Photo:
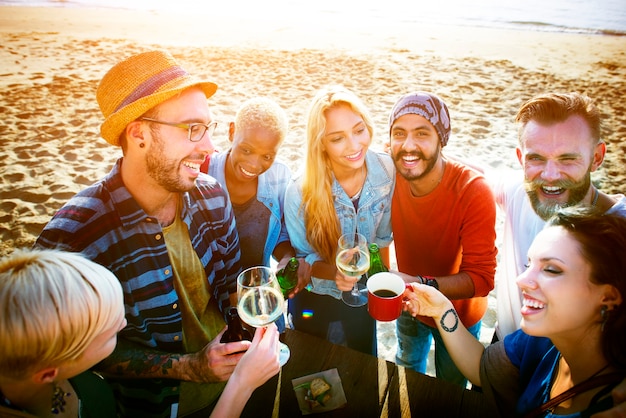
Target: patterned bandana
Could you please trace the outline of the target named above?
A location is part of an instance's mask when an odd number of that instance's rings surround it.
[[[402,96],[396,103],[392,109],[389,119],[389,131],[398,118],[406,114],[414,114],[422,116],[430,122],[436,130],[443,146],[447,144],[451,130],[449,113],[446,104],[438,96],[425,92],[415,92]]]

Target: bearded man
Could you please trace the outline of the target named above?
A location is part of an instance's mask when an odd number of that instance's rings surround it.
[[[525,270],[528,249],[536,234],[544,227],[544,223],[560,208],[577,205],[594,207],[604,212],[626,215],[626,198],[622,195],[609,195],[598,190],[591,182],[591,173],[598,169],[604,160],[606,145],[601,139],[601,127],[600,112],[591,99],[578,93],[549,93],[532,98],[523,104],[517,113],[516,122],[520,124],[518,135],[519,143],[516,151],[518,159],[524,171],[524,177],[511,179],[500,174],[487,173],[497,203],[505,213],[503,241],[496,282],[497,310],[497,338],[502,339],[520,327],[522,295],[514,280]]]
[[[492,193],[485,179],[473,169],[444,156],[443,149],[447,144],[451,133],[450,117],[446,103],[435,94],[419,91],[403,95],[393,107],[389,119],[389,147],[396,169],[396,185],[392,200],[392,224],[399,275],[407,282],[418,282],[436,287],[451,300],[454,306],[456,325],[460,321],[474,337],[479,338],[482,318],[487,309],[487,296],[494,287],[496,261],[495,230],[496,207]],[[426,372],[431,340],[435,341],[435,369],[437,377],[466,387],[467,380],[455,365],[432,318],[419,316],[414,319],[407,311],[397,319],[396,328],[398,343],[396,363],[422,373]]]
[[[97,367],[106,376],[113,387],[120,416],[183,416],[201,410],[209,414],[250,342],[219,343],[225,328],[223,310],[236,302],[236,278],[240,271],[240,249],[233,210],[227,194],[215,179],[200,172],[201,165],[214,149],[212,138],[216,125],[207,100],[216,92],[217,84],[191,76],[169,52],[156,50],[139,53],[119,62],[108,71],[99,84],[96,96],[104,118],[100,132],[107,142],[121,149],[122,155],[107,176],[77,194],[59,210],[45,227],[35,245],[40,248],[57,248],[82,254],[112,271],[122,283],[127,324],[121,331],[115,351]]]

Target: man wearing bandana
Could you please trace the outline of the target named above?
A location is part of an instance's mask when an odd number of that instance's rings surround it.
[[[444,157],[442,150],[447,144],[450,134],[450,120],[447,106],[438,96],[424,92],[414,92],[401,97],[394,106],[389,117],[390,150],[397,172],[395,189],[392,202],[392,224],[398,268],[405,281],[422,283],[436,287],[454,302],[457,318],[478,339],[481,326],[481,319],[487,309],[487,296],[493,288],[496,263],[495,230],[496,207],[492,192],[482,175],[468,167]],[[437,377],[465,386],[467,382],[450,357],[432,319],[424,317],[413,318],[406,312],[397,319],[397,336],[398,340],[397,363],[425,374],[432,338],[435,338],[435,366]]]

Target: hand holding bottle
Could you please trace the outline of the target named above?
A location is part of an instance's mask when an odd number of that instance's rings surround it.
[[[284,296],[286,299],[298,285],[298,275],[299,263],[298,258],[292,257],[284,268],[277,271],[276,275]]]
[[[222,336],[220,342],[225,343],[245,340],[252,341],[253,337],[251,332],[243,326],[242,322],[238,314],[237,308],[233,307],[229,307],[226,311],[225,316],[225,320],[227,324],[227,329]]]

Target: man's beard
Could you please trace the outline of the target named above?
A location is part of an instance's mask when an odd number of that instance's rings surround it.
[[[562,180],[555,183],[551,183],[550,186],[555,186],[563,189],[569,192],[568,200],[563,203],[550,199],[545,202],[540,201],[539,195],[541,187],[547,184],[543,181],[524,181],[524,186],[533,208],[539,217],[546,221],[552,217],[560,209],[576,205],[580,203],[585,197],[591,185],[590,172],[589,170],[584,177],[578,182],[570,180]]]
[[[168,159],[163,146],[163,139],[159,136],[153,135],[154,140],[146,156],[147,175],[152,178],[162,187],[166,190],[173,193],[177,193],[189,191],[193,188],[193,184],[189,185],[185,184],[180,177],[180,161]]]
[[[423,153],[419,151],[413,152],[407,152],[401,151],[394,155],[392,155],[396,169],[402,176],[402,177],[408,181],[412,181],[421,179],[430,173],[433,169],[437,163],[441,148],[439,143],[435,152],[431,157],[432,158],[427,158]],[[421,160],[426,161],[427,164],[422,173],[417,174],[413,174],[402,166],[402,157],[408,155],[417,156]]]

